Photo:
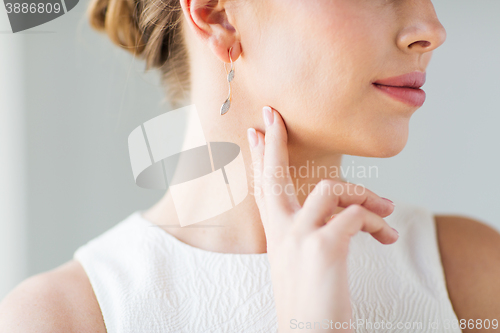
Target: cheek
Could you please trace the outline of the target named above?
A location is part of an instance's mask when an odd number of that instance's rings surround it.
[[[331,130],[333,126],[343,127],[356,124],[360,119],[356,111],[373,97],[370,84],[375,72],[375,65],[373,59],[380,50],[380,44],[376,42],[377,32],[371,30],[359,17],[345,14],[330,15],[325,11],[321,13],[313,13],[316,19],[313,25],[307,16],[296,17],[291,25],[267,38],[265,48],[268,53],[268,62],[262,64],[263,71],[258,71],[268,81],[262,85],[262,93],[273,102],[275,107],[283,112],[288,123],[304,129],[303,133],[312,132],[305,127],[314,128],[316,132]],[[272,83],[271,87],[266,83]]]
[[[302,145],[331,151],[334,146],[348,149],[342,153],[352,153],[360,148],[365,149],[368,142],[376,142],[378,147],[386,147],[390,153],[399,150],[407,140],[407,120],[404,116],[397,119],[387,119],[387,106],[381,102],[371,83],[380,73],[381,67],[387,69],[386,58],[392,47],[388,25],[372,21],[383,19],[342,1],[327,0],[330,6],[319,0],[323,6],[284,7],[286,14],[276,16],[281,21],[266,21],[257,34],[253,31],[247,32],[251,37],[247,59],[252,62],[248,65],[249,88],[253,95],[280,111],[286,121],[291,140]],[[388,132],[395,135],[390,139],[386,136]],[[298,0],[286,0],[297,4]],[[363,151],[356,151],[359,155],[363,155]]]
[[[258,96],[262,96],[277,109],[289,113],[290,118],[306,108],[318,107],[326,105],[321,100],[346,96],[348,91],[346,84],[353,75],[352,57],[346,49],[346,39],[331,23],[331,17],[320,18],[325,24],[312,24],[308,15],[287,15],[287,20],[266,27],[259,39],[255,44],[259,53],[253,59],[251,76]],[[343,24],[337,20],[338,27]]]

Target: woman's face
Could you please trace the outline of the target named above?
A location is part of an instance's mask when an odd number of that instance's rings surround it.
[[[247,0],[235,18],[243,53],[239,60],[238,75],[245,78],[242,88],[252,97],[279,110],[288,128],[290,146],[307,147],[314,151],[376,157],[389,157],[398,154],[407,142],[410,116],[419,108],[419,103],[398,100],[377,87],[373,82],[413,72],[425,73],[433,50],[444,42],[447,34],[439,21],[430,0]],[[394,88],[400,93],[405,94],[405,88]]]

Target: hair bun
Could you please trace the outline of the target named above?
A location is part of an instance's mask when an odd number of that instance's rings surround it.
[[[134,1],[128,0],[91,0],[87,12],[90,24],[93,28],[99,31],[106,32],[110,39],[117,45],[135,55],[141,54],[144,50],[145,45],[142,39],[142,35],[139,30],[136,10],[134,10],[136,5]]]
[[[153,68],[159,68],[162,74],[162,80],[167,90],[167,98],[173,106],[179,105],[189,96],[190,84],[190,70],[188,60],[189,56],[182,32],[182,8],[179,0],[91,0],[87,12],[90,25],[98,31],[105,32],[115,44],[146,61],[146,70]]]

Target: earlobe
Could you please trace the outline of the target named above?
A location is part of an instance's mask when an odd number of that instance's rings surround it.
[[[212,0],[180,0],[182,9],[188,25],[191,30],[202,42],[206,44],[221,61],[228,63],[230,62],[229,51],[232,47],[231,56],[232,60],[236,61],[242,52],[240,43],[237,37],[236,29],[229,23],[228,16],[228,8],[225,8],[226,1],[221,2]]]
[[[238,59],[242,52],[241,43],[237,40],[235,40],[233,45],[232,43],[225,51],[225,58],[227,58],[227,61],[223,59],[222,60],[228,63],[230,63],[231,59],[234,63]],[[230,51],[230,56],[229,54]]]

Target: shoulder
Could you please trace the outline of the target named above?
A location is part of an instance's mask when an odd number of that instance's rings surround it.
[[[25,280],[9,293],[0,304],[0,331],[13,333],[20,332],[50,333],[67,332],[106,332],[101,312],[91,285],[83,268],[77,261],[72,260],[50,271],[35,275]]]
[[[474,320],[485,319],[500,321],[500,285],[498,281],[500,277],[500,233],[491,226],[468,217],[452,215],[435,215],[436,228],[439,248],[449,296],[458,319]]]

